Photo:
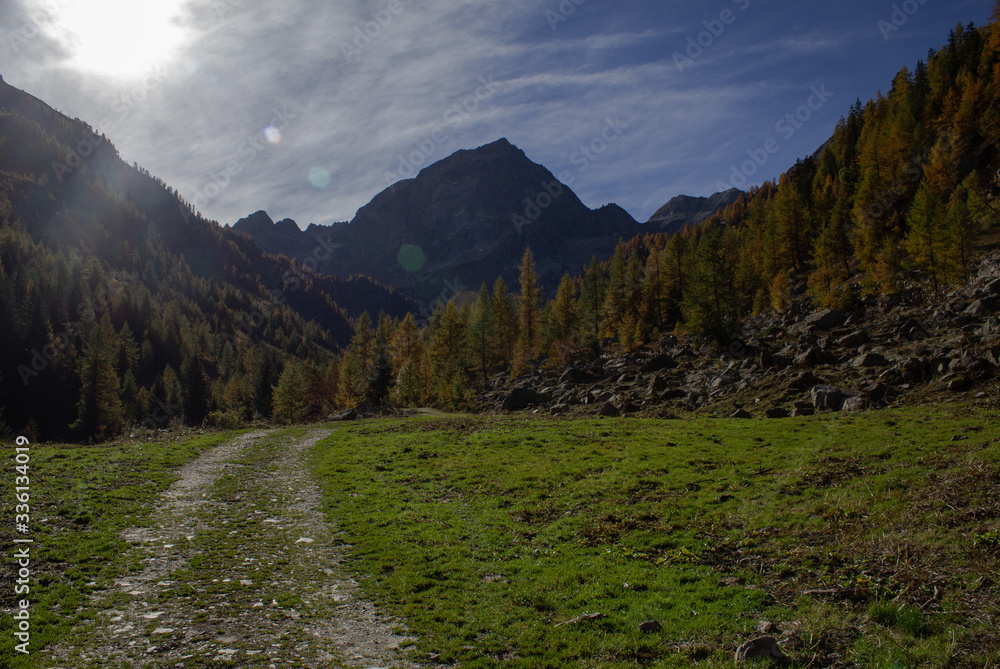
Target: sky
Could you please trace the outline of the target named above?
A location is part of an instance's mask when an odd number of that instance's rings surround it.
[[[459,150],[474,148],[505,137],[567,184],[593,209],[615,201],[642,223],[676,194],[706,196],[730,186],[745,188],[776,177],[827,140],[852,103],[888,90],[895,74],[943,45],[956,23],[986,23],[995,0],[631,0],[368,0],[1,0],[0,5],[0,73],[6,81],[106,134],[127,161],[137,163],[175,188],[204,215],[226,225],[262,208],[275,219],[294,218],[301,227],[347,220],[384,188]]]

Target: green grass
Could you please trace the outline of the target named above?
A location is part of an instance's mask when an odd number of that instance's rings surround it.
[[[147,442],[122,441],[90,446],[58,444],[30,445],[30,533],[31,543],[30,624],[30,657],[14,653],[13,620],[8,613],[0,614],[0,667],[27,667],[40,657],[42,648],[57,641],[65,645],[73,644],[74,628],[86,626],[96,615],[88,606],[88,595],[112,587],[114,579],[136,566],[127,563],[127,545],[120,533],[129,527],[142,527],[164,490],[176,479],[174,469],[237,433],[216,434],[168,438]],[[4,577],[0,603],[5,610],[12,610],[18,598],[8,586],[14,573],[7,551],[14,537],[13,459],[11,455],[0,483],[0,512],[3,518],[0,534],[5,555],[0,570]]]
[[[551,420],[516,418],[409,419],[366,422],[341,429],[314,449],[313,464],[330,518],[345,533],[350,565],[375,603],[404,618],[417,639],[414,658],[472,667],[614,667],[731,666],[734,648],[755,635],[758,620],[768,619],[795,633],[783,642],[799,666],[827,666],[839,661],[864,666],[998,666],[1000,637],[995,630],[1000,554],[991,538],[1000,527],[1000,428],[995,414],[970,410],[910,409],[859,415],[771,421],[711,420]],[[664,630],[644,635],[638,625],[656,619]],[[604,617],[562,624],[590,612]]]

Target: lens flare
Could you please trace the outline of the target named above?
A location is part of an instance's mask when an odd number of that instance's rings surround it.
[[[313,186],[318,189],[324,189],[328,187],[331,181],[331,175],[325,168],[317,166],[311,169],[308,175],[308,179]]]
[[[397,258],[402,268],[408,271],[413,272],[419,271],[424,265],[426,261],[424,253],[420,247],[415,245],[404,245],[398,253]]]

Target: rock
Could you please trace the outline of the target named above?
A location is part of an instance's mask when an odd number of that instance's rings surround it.
[[[503,401],[502,406],[503,410],[508,411],[519,411],[542,404],[548,399],[545,396],[529,388],[514,388]]]
[[[844,397],[842,391],[832,386],[817,386],[810,391],[814,408],[818,411],[840,411],[842,406]]]
[[[552,416],[564,415],[568,413],[571,407],[567,404],[557,404],[552,406],[550,412]]]
[[[846,348],[857,348],[868,343],[868,337],[864,331],[859,330],[839,338],[835,342],[836,345]]]
[[[971,390],[973,383],[967,376],[959,376],[950,381],[947,386],[948,390],[952,392],[965,392]]]
[[[359,416],[357,411],[354,409],[349,409],[347,410],[336,414],[329,419],[332,421],[341,422],[348,421],[352,421],[357,420]]]
[[[805,392],[819,385],[823,385],[824,381],[820,378],[810,371],[805,371],[800,373],[791,380],[788,385],[789,390],[801,392]]]
[[[738,409],[732,414],[731,414],[730,418],[743,419],[752,419],[753,415],[743,409]]]
[[[736,651],[735,658],[737,664],[746,664],[759,661],[766,661],[780,667],[789,666],[791,662],[781,649],[776,640],[770,636],[763,636],[743,643]]]
[[[611,402],[605,402],[601,407],[598,413],[599,416],[606,417],[621,417],[621,410],[614,404]]]
[[[790,417],[790,412],[783,408],[771,408],[773,409],[768,409],[765,413],[766,416],[771,419],[782,419]]]
[[[840,411],[849,413],[852,412],[865,411],[867,404],[864,398],[859,396],[854,397],[849,397],[844,400]]]
[[[872,352],[868,352],[854,359],[851,364],[854,368],[860,368],[883,367],[888,365],[889,361],[883,356],[877,353]]]
[[[844,313],[828,309],[824,309],[810,315],[805,319],[805,323],[817,330],[831,330],[843,326],[849,317]]]
[[[662,626],[657,620],[652,620],[641,623],[639,627],[640,631],[647,634],[654,633],[662,631]]]
[[[802,353],[798,355],[794,358],[794,364],[798,366],[809,367],[813,367],[825,364],[830,361],[831,357],[822,349],[816,346],[811,346]]]
[[[583,369],[571,367],[565,370],[559,378],[559,382],[562,384],[573,385],[578,385],[591,382],[595,379],[592,374]]]
[[[792,417],[809,417],[815,415],[815,409],[811,408],[800,408],[796,407],[792,413]]]
[[[664,392],[668,387],[668,381],[662,376],[657,375],[653,377],[648,386],[647,391],[647,395],[655,395]]]
[[[760,620],[757,624],[757,632],[763,635],[767,635],[780,634],[781,630],[774,622],[766,620]]]
[[[875,383],[862,387],[860,390],[861,394],[869,404],[879,404],[887,400],[890,394],[890,388],[882,383]]]
[[[672,356],[665,354],[660,354],[644,363],[640,368],[640,372],[645,373],[653,373],[670,369],[675,369],[678,365]]]

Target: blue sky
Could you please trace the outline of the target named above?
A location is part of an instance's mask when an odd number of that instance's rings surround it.
[[[750,186],[775,177],[826,140],[852,103],[888,89],[896,72],[944,44],[952,26],[988,20],[994,0],[814,1],[731,0],[602,2],[598,0],[339,0],[158,0],[5,0],[0,7],[0,72],[7,82],[106,132],[126,160],[137,162],[173,186],[207,216],[227,224],[258,209],[306,224],[347,220],[385,186],[462,148],[474,148],[504,136],[562,179],[592,208],[615,201],[642,222],[675,194],[708,195],[729,184]]]

